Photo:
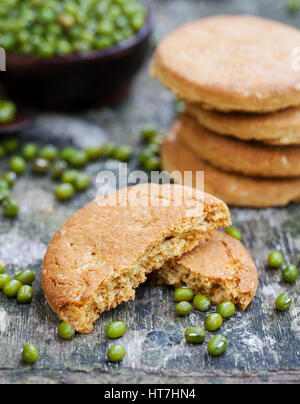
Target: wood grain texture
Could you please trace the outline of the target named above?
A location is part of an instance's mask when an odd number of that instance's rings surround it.
[[[102,315],[91,335],[76,337],[73,341],[65,342],[58,339],[56,330],[59,323],[56,316],[47,305],[41,287],[40,270],[47,245],[56,231],[73,212],[95,197],[96,191],[95,179],[98,172],[104,169],[118,171],[118,163],[111,161],[94,163],[87,169],[94,177],[94,186],[86,193],[79,195],[71,202],[63,204],[56,202],[53,196],[54,184],[47,178],[33,178],[28,174],[24,175],[15,186],[14,195],[21,204],[21,211],[18,220],[0,219],[0,259],[8,264],[7,271],[12,275],[22,268],[32,268],[37,274],[34,300],[30,306],[21,306],[0,294],[0,383],[207,383],[300,383],[300,314],[299,281],[293,286],[282,283],[280,272],[266,269],[267,258],[270,250],[279,249],[283,251],[286,263],[300,264],[300,238],[299,205],[292,205],[285,209],[252,210],[244,209],[232,209],[233,223],[243,231],[245,245],[250,251],[259,269],[260,283],[257,298],[245,313],[238,312],[235,317],[225,322],[221,332],[230,340],[229,349],[223,357],[212,359],[206,354],[205,346],[186,346],[183,337],[184,330],[191,326],[203,326],[204,315],[196,311],[188,318],[180,319],[175,316],[171,287],[162,288],[145,285],[138,289],[136,300]],[[174,96],[163,89],[161,85],[149,77],[146,64],[139,75],[128,100],[112,108],[94,109],[78,116],[40,115],[33,129],[22,134],[22,140],[38,139],[41,144],[52,142],[60,146],[72,143],[79,146],[84,146],[96,140],[102,142],[106,135],[118,142],[132,144],[137,154],[141,146],[139,142],[139,129],[146,123],[152,123],[162,130],[167,130],[174,118]],[[270,17],[296,25],[300,22],[300,15],[288,17],[282,2],[277,0],[187,0],[154,0],[158,37],[162,36],[180,24],[202,16],[225,13],[249,13]],[[108,323],[119,319],[126,321],[128,330],[122,340],[127,350],[127,355],[122,364],[112,365],[106,361],[107,348],[114,343],[105,338],[105,328]],[[20,354],[24,343],[34,343],[40,348],[41,358],[33,367],[23,364],[20,360]],[[286,290],[293,296],[293,305],[289,313],[279,314],[273,309],[275,298]],[[130,170],[138,167],[135,158],[130,165]],[[1,162],[0,169],[4,169],[5,162]]]

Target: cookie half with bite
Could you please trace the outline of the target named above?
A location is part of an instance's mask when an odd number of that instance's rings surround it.
[[[136,288],[145,281],[148,274],[173,258],[178,258],[195,247],[201,239],[217,228],[221,228],[230,225],[229,211],[226,204],[214,197],[197,190],[179,185],[166,185],[145,184],[127,188],[91,202],[76,213],[66,222],[53,238],[45,255],[42,276],[43,287],[48,303],[61,319],[71,324],[79,333],[90,333],[93,329],[93,325],[101,313],[115,307],[122,302],[134,299]]]

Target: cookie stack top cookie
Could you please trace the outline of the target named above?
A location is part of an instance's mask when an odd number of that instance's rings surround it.
[[[298,30],[277,22],[249,16],[219,16],[201,20],[187,25],[177,30],[162,41],[157,50],[151,66],[151,74],[185,101],[204,105],[209,108],[224,111],[243,111],[261,113],[272,112],[287,108],[300,105],[300,72],[294,71],[293,66],[293,50],[300,46],[300,34]]]
[[[223,199],[230,204],[241,206],[258,207],[280,206],[300,200],[300,69],[297,69],[297,53],[300,46],[300,31],[280,23],[251,16],[218,16],[197,21],[180,28],[161,42],[153,59],[150,70],[152,75],[158,79],[186,103],[186,109],[166,139],[162,153],[163,168],[169,171],[205,171],[205,189]]]

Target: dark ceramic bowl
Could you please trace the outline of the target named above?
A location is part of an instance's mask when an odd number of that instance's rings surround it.
[[[64,57],[54,57],[49,59],[13,54],[8,54],[6,72],[0,73],[0,81],[10,98],[18,102],[35,107],[59,110],[78,109],[97,104],[106,104],[115,102],[127,94],[134,77],[141,66],[147,54],[150,36],[152,32],[152,13],[148,5],[148,19],[143,28],[133,37],[104,51],[95,51]]]

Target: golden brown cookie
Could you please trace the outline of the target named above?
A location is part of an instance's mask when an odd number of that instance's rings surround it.
[[[195,104],[189,104],[185,107],[187,112],[195,117],[201,125],[212,131],[222,135],[233,136],[244,141],[252,140],[256,140],[266,144],[283,146],[292,145],[300,145],[300,107],[290,108],[273,113],[265,114],[226,113],[204,109]]]
[[[300,179],[259,179],[233,174],[227,173],[210,165],[202,160],[198,159],[186,145],[176,137],[181,129],[181,125],[178,121],[170,131],[165,140],[162,151],[162,165],[164,170],[168,171],[173,179],[178,183],[182,183],[183,173],[187,171],[193,172],[193,178],[189,182],[189,177],[184,185],[197,186],[195,172],[204,172],[205,176],[205,191],[215,195],[231,205],[247,207],[263,208],[281,206],[285,206],[292,202],[300,202]]]
[[[42,273],[43,287],[48,303],[61,319],[73,325],[79,333],[90,333],[99,314],[135,297],[135,288],[146,280],[146,275],[155,269],[159,269],[165,262],[173,258],[178,258],[195,247],[202,238],[217,228],[229,225],[230,221],[228,208],[225,204],[214,197],[190,188],[176,185],[165,185],[143,184],[111,194],[109,200],[104,197],[91,202],[76,213],[66,222],[53,238],[46,253]]]
[[[180,116],[181,129],[178,133],[178,139],[183,141],[193,152],[196,156],[214,166],[226,171],[255,177],[274,178],[279,178],[300,177],[300,146],[287,146],[283,147],[270,146],[255,142],[245,142],[229,137],[220,136],[210,131],[199,124],[195,118],[185,113]]]
[[[170,261],[157,271],[154,271],[151,276],[155,283],[159,285],[171,285],[175,287],[179,287],[184,285],[190,287],[197,294],[202,294],[208,297],[213,304],[217,305],[223,302],[230,301],[243,310],[247,308],[254,298],[258,287],[258,274],[257,269],[250,255],[241,242],[220,231],[215,231],[200,242],[196,248],[179,259]]]
[[[201,104],[210,109],[227,111],[271,112],[290,107],[300,105],[300,73],[292,68],[294,59],[293,50],[299,47],[300,39],[300,32],[296,29],[278,22],[250,16],[218,16],[197,21],[183,26],[164,39],[157,48],[151,67],[151,74],[158,79],[181,99],[193,103]]]

